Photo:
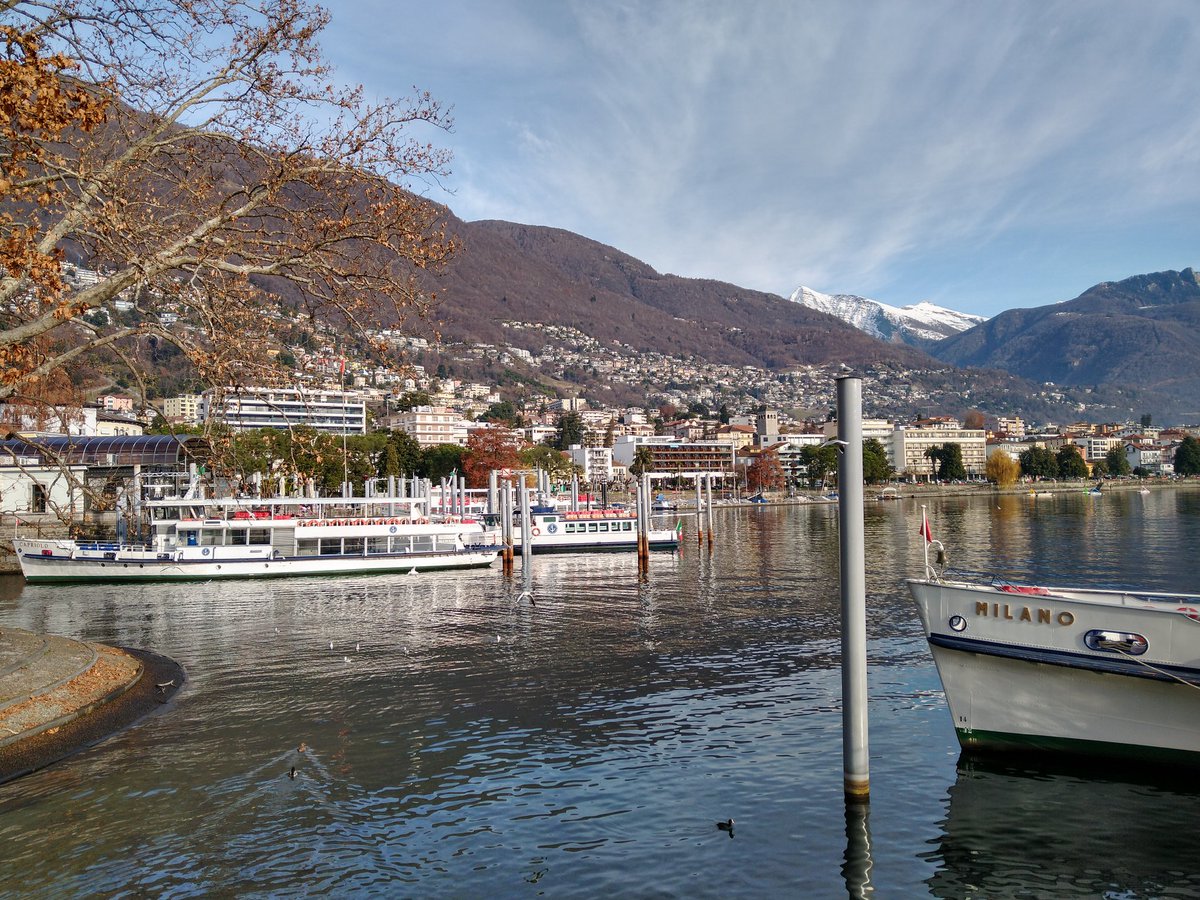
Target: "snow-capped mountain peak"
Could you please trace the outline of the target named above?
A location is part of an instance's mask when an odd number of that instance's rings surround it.
[[[960,332],[986,321],[986,317],[954,311],[926,301],[903,307],[897,307],[854,295],[841,294],[829,295],[801,286],[794,291],[790,299],[807,307],[833,315],[861,330],[884,341],[922,346]]]

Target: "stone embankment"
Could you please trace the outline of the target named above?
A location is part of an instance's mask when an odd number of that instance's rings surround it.
[[[168,701],[183,682],[184,674],[175,662],[157,655],[0,626],[0,783],[21,776],[94,744]]]

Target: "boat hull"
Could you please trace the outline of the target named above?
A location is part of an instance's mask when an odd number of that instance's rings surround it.
[[[531,552],[535,554],[582,552],[631,552],[637,549],[636,541],[608,542],[559,542],[543,537],[532,539]],[[673,539],[651,540],[648,547],[652,551],[674,551],[678,549],[678,540]],[[517,552],[522,546],[518,540],[515,545]]]
[[[29,583],[97,582],[206,581],[217,579],[251,579],[313,576],[356,575],[420,572],[450,569],[488,567],[495,561],[498,551],[495,547],[455,552],[376,556],[279,558],[246,560],[224,559],[218,561],[188,560],[116,559],[102,561],[25,553],[19,557],[24,576]]]
[[[1188,616],[1187,598],[1098,592],[1090,597],[1084,592],[1022,594],[985,587],[916,581],[910,583],[945,692],[958,739],[965,749],[1036,752],[1047,751],[1200,764],[1200,660],[1200,623]],[[1090,648],[1087,636],[1096,632],[1140,635],[1147,645],[1142,655]]]

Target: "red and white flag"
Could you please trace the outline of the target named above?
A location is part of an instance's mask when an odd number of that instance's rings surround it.
[[[929,522],[923,510],[921,528],[920,532],[923,536],[927,544],[933,541]]]

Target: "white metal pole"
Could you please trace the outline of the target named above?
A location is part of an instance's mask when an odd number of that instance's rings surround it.
[[[867,693],[865,556],[865,537],[863,503],[862,418],[862,381],[856,375],[837,378],[838,442],[841,455],[839,470],[839,514],[842,626],[843,757],[844,767],[844,788],[847,798],[863,801],[869,800],[868,724]]]

